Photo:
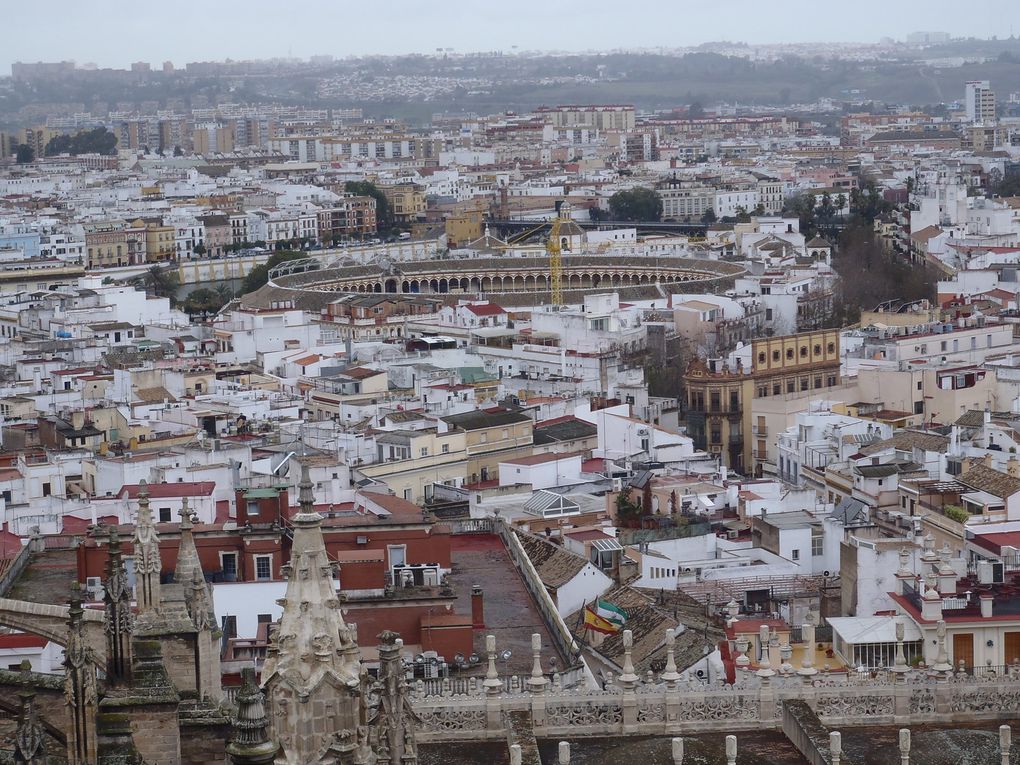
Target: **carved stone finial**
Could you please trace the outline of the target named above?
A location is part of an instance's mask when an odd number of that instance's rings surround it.
[[[274,760],[279,747],[268,735],[268,720],[265,713],[264,698],[255,680],[255,672],[253,667],[244,667],[242,671],[242,686],[237,698],[237,709],[233,722],[233,736],[225,749],[233,765],[267,765]]]
[[[14,737],[14,762],[26,765],[44,765],[48,760],[45,747],[44,731],[39,720],[35,704],[35,691],[27,687],[25,690],[19,691],[20,707],[17,727]]]

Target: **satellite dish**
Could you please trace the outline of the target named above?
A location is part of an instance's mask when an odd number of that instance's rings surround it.
[[[504,661],[508,661],[512,656],[512,652],[508,649],[503,651],[499,654],[499,658]]]
[[[468,658],[468,663],[471,665],[476,665],[480,662],[480,658],[478,654],[472,653]]]
[[[459,665],[466,663],[465,662],[465,658],[463,654],[457,653],[454,657],[454,662]]]

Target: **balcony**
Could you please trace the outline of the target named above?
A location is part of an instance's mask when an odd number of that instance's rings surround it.
[[[765,425],[753,425],[752,428],[752,436],[763,438],[768,436],[768,427]]]

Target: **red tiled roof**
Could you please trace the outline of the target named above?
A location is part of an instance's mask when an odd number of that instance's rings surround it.
[[[213,492],[216,485],[214,481],[204,481],[200,482],[154,483],[146,485],[150,498],[167,498],[201,496],[210,496]],[[118,497],[122,498],[137,499],[139,492],[139,484],[125,484],[118,493]]]
[[[464,307],[472,313],[478,316],[488,316],[506,314],[505,310],[499,306],[492,303],[484,303],[486,304],[474,305],[468,305]]]
[[[0,635],[0,649],[45,648],[49,641],[45,638],[30,634],[24,633],[16,633],[12,634]]]

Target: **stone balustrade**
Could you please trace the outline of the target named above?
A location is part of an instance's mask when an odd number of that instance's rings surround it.
[[[559,675],[542,676],[548,682],[537,682],[539,675],[503,678],[490,671],[486,679],[413,686],[411,702],[421,722],[418,734],[420,742],[495,739],[505,738],[504,717],[513,712],[529,712],[536,737],[645,735],[668,736],[726,730],[780,729],[785,702],[803,700],[826,726],[941,724],[1016,719],[1020,712],[1020,685],[1014,671],[981,677],[945,672],[891,670],[867,675],[800,674],[782,669],[769,673],[742,671],[736,683],[711,686],[692,678],[679,678],[671,668],[659,676],[626,674],[597,689],[585,684],[566,689]],[[491,636],[486,645],[491,657],[496,652],[495,641]]]

